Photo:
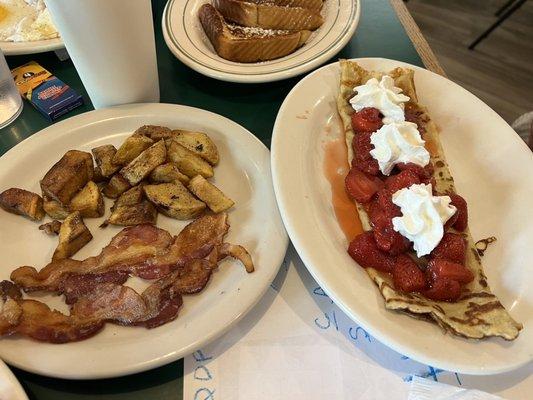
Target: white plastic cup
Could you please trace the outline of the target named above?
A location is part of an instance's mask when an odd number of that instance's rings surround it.
[[[0,49],[0,129],[8,125],[16,119],[21,113],[23,106],[22,98],[16,86],[9,68],[3,54]]]
[[[151,4],[151,0],[44,0],[65,44],[67,50],[95,108],[101,108],[121,104],[147,102],[159,102],[160,95]]]

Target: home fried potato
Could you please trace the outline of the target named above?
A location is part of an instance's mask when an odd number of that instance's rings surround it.
[[[107,224],[122,226],[130,226],[147,223],[151,224],[155,224],[157,219],[157,211],[153,204],[146,200],[136,204],[123,205],[112,208],[112,213],[106,221]]]
[[[144,197],[144,193],[143,188],[144,184],[140,184],[134,187],[121,194],[115,202],[111,209],[112,211],[117,207],[133,205],[141,203]]]
[[[164,163],[167,155],[166,147],[164,141],[162,139],[144,151],[127,165],[120,170],[120,174],[128,181],[131,186],[135,186],[141,181],[149,175],[151,171],[161,164]]]
[[[69,207],[70,211],[79,211],[81,216],[84,218],[94,218],[104,216],[104,200],[99,188],[93,181],[89,181],[82,190],[77,193],[70,202]]]
[[[92,239],[92,235],[84,223],[80,214],[77,210],[76,212],[69,214],[65,220],[61,225],[59,232],[59,243],[53,255],[52,260],[68,258],[75,254],[80,249],[88,243]]]
[[[43,208],[46,214],[52,218],[62,220],[68,216],[70,212],[67,206],[63,206],[62,204],[57,201],[51,199],[46,196],[43,196]]]
[[[205,178],[212,177],[214,173],[211,165],[198,155],[186,148],[175,140],[171,140],[168,145],[168,149],[167,153],[169,161],[173,162],[177,166],[179,170],[190,178],[192,178],[197,175],[201,175]]]
[[[235,204],[234,201],[229,198],[219,189],[200,175],[198,175],[189,181],[188,188],[194,195],[207,204],[210,209],[216,213],[221,212],[230,208]]]
[[[43,207],[43,199],[38,195],[32,192],[23,189],[15,188],[10,188],[0,194],[0,207],[8,212],[24,216],[35,221],[41,220],[45,214]]]
[[[148,185],[144,186],[144,192],[148,200],[154,204],[161,213],[170,217],[182,220],[190,219],[195,217],[201,213],[206,207],[205,203],[195,198],[178,180],[173,183],[164,183],[156,185]]]
[[[156,142],[162,139],[168,139],[174,136],[171,129],[167,127],[160,126],[154,125],[143,125],[136,130],[133,135],[140,135],[145,136],[151,139]]]
[[[184,184],[189,183],[189,177],[182,173],[175,164],[171,163],[166,163],[158,166],[150,173],[149,178],[151,182],[160,183],[169,183],[173,182],[177,180]]]
[[[219,155],[217,147],[208,135],[204,133],[182,130],[172,130],[173,135],[172,140],[176,141],[183,146],[201,157],[212,165],[218,164],[219,160]]]
[[[126,179],[124,179],[120,173],[116,173],[116,174],[112,176],[108,183],[105,186],[102,191],[102,192],[106,197],[114,199],[118,198],[124,192],[131,188],[131,186]]]
[[[64,205],[68,204],[74,195],[90,181],[93,177],[94,170],[93,159],[90,153],[74,150],[69,150],[46,174],[40,183],[43,195]]]
[[[127,138],[119,148],[116,152],[112,159],[112,163],[119,166],[123,166],[128,164],[140,154],[155,142],[149,138],[145,136],[139,135],[134,135]]]
[[[107,177],[104,177],[102,174],[100,167],[96,166],[95,165],[93,172],[93,182],[98,183],[102,183],[107,182]]]
[[[95,160],[98,169],[102,176],[107,178],[111,176],[120,169],[120,165],[113,164],[113,159],[116,153],[117,153],[117,149],[112,145],[102,145],[91,150]]]
[[[61,222],[57,220],[53,220],[53,221],[43,224],[39,226],[39,230],[43,230],[46,234],[51,235],[58,235],[62,224]]]

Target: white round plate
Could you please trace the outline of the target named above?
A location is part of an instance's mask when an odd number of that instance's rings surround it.
[[[22,387],[14,375],[8,367],[0,359],[0,399],[19,400],[29,400],[25,393]]]
[[[494,374],[517,368],[533,360],[533,276],[529,267],[533,264],[533,231],[531,201],[533,197],[533,157],[531,152],[509,125],[478,98],[446,78],[421,68],[392,60],[367,58],[355,60],[367,69],[388,71],[398,66],[407,66],[415,70],[415,80],[420,102],[428,107],[430,114],[440,128],[442,143],[459,191],[468,200],[471,232],[476,239],[496,236],[498,241],[490,247],[483,259],[484,268],[491,288],[514,318],[524,324],[524,329],[515,341],[507,342],[499,338],[479,341],[464,339],[443,333],[436,325],[386,310],[380,293],[364,271],[347,254],[348,243],[339,227],[332,208],[330,187],[323,173],[324,142],[342,136],[336,108],[340,69],[338,62],[328,65],[307,76],[293,88],[282,105],[275,124],[272,142],[272,165],[274,185],[280,211],[290,238],[309,271],[333,300],[355,321],[386,345],[411,358],[441,369],[469,374]]]
[[[310,70],[325,62],[339,52],[353,36],[360,17],[360,0],[326,0],[323,7],[324,23],[318,30],[314,32],[306,44],[291,54],[275,60],[257,63],[239,63],[226,60],[218,56],[204,32],[198,17],[198,8],[211,0],[170,0],[165,7],[162,20],[162,28],[166,44],[175,56],[186,65],[200,73],[210,77],[226,81],[248,83],[274,81],[284,79],[301,74]]]
[[[249,250],[256,266],[255,272],[248,275],[237,261],[227,260],[220,267],[204,290],[196,295],[184,297],[184,304],[177,320],[151,330],[138,327],[125,327],[109,324],[98,335],[84,341],[58,345],[42,343],[19,337],[0,339],[0,357],[10,364],[22,369],[43,375],[65,378],[82,379],[104,378],[129,374],[160,366],[185,356],[224,333],[258,301],[275,276],[283,259],[288,241],[275,201],[270,172],[270,154],[266,147],[246,129],[219,115],[191,107],[166,104],[137,104],[92,111],[55,124],[31,136],[0,158],[0,188],[19,187],[39,193],[39,181],[49,168],[69,149],[78,149],[87,151],[99,145],[108,144],[120,145],[126,137],[144,123],[207,132],[214,141],[220,152],[220,163],[215,169],[214,183],[236,202],[235,207],[229,211],[230,230],[225,240],[231,243],[241,244]],[[50,260],[58,237],[49,237],[37,228],[39,224],[0,210],[2,222],[0,232],[0,253],[3,257],[0,267],[0,279],[7,279],[14,268],[23,265],[31,265],[41,268]],[[76,254],[75,258],[82,259],[98,253],[121,228],[117,227],[97,228],[104,218],[84,220],[95,238]],[[157,225],[176,235],[188,222],[174,220],[159,214]],[[50,305],[67,312],[61,296],[47,296],[40,298]],[[130,279],[137,288],[142,282]],[[106,211],[112,203],[106,199]]]
[[[57,50],[65,47],[63,42],[61,38],[56,38],[52,39],[34,41],[20,42],[16,42],[0,41],[0,48],[5,55],[16,55],[33,54]]]

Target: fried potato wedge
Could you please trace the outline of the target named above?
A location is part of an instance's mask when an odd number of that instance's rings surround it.
[[[201,213],[206,207],[205,203],[197,199],[188,191],[186,187],[178,181],[171,183],[164,183],[156,185],[148,185],[144,186],[144,192],[148,200],[154,204],[161,213],[170,217],[182,220],[190,219],[195,217]]]
[[[43,195],[64,205],[68,204],[77,192],[87,184],[87,182],[93,179],[94,168],[92,154],[76,150],[69,150],[46,174],[40,183]]]
[[[124,205],[113,207],[112,213],[106,221],[107,224],[122,226],[130,226],[148,223],[149,224],[155,224],[157,219],[157,211],[153,204],[146,200],[136,204]]]
[[[88,243],[93,237],[92,235],[84,223],[79,211],[77,211],[70,214],[61,225],[59,232],[59,242],[51,260],[56,260],[68,258],[75,254],[80,249]]]
[[[171,138],[183,146],[201,157],[212,165],[218,164],[219,160],[219,155],[217,147],[212,140],[207,134],[200,132],[195,132],[183,130],[174,130],[171,132],[175,135]]]
[[[49,197],[43,196],[43,208],[46,214],[52,218],[62,220],[68,216],[70,212],[67,206],[63,206],[62,204],[57,201],[47,198]]]
[[[171,140],[168,145],[168,149],[167,153],[169,161],[173,162],[181,172],[191,178],[197,175],[201,175],[206,178],[211,177],[214,175],[213,169],[211,165],[201,157],[174,140]]]
[[[107,178],[112,176],[116,172],[120,169],[120,165],[113,164],[113,159],[116,153],[117,153],[117,149],[112,145],[102,145],[91,150],[97,166],[102,176]]]
[[[177,180],[186,185],[189,181],[189,177],[181,172],[178,168],[174,163],[166,163],[158,166],[150,173],[149,178],[151,182],[160,183],[169,183],[173,182]]]
[[[115,199],[119,197],[124,192],[131,188],[131,186],[126,179],[125,179],[118,173],[114,174],[105,186],[102,191],[105,196],[109,198]]]
[[[43,224],[39,226],[39,230],[43,230],[47,235],[58,235],[62,224],[61,222],[57,220],[53,220],[53,221]]]
[[[166,147],[164,141],[160,139],[160,141],[151,146],[140,154],[126,166],[120,170],[120,174],[128,181],[131,186],[135,186],[150,174],[150,172],[158,166],[164,163],[166,159],[167,153]]]
[[[69,206],[70,212],[79,211],[83,218],[96,218],[104,215],[104,200],[99,188],[93,181],[89,181],[82,190],[77,193],[70,202]]]
[[[154,125],[143,125],[136,130],[133,135],[140,135],[145,136],[156,142],[162,139],[168,139],[174,136],[171,129],[167,127],[160,126]]]
[[[155,142],[149,138],[145,136],[139,135],[134,135],[127,138],[119,148],[116,152],[112,159],[112,163],[119,166],[123,166],[128,164],[140,154]]]
[[[188,185],[188,189],[197,197],[202,201],[206,203],[209,208],[216,213],[221,212],[230,208],[236,203],[228,197],[219,189],[200,175],[198,175],[191,179]]]
[[[112,212],[117,207],[133,205],[141,203],[144,198],[144,193],[143,188],[144,184],[140,184],[134,187],[133,187],[122,194],[120,196],[115,202],[112,208]]]
[[[15,188],[10,188],[0,194],[0,207],[6,211],[15,214],[25,216],[32,220],[37,221],[42,220],[45,214],[43,207],[43,199],[37,194],[23,189]]]

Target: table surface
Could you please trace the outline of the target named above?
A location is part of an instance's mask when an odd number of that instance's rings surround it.
[[[284,98],[301,77],[265,84],[238,84],[219,81],[203,76],[188,68],[174,57],[164,42],[161,30],[161,20],[165,0],[152,0],[161,92],[161,102],[182,104],[208,110],[232,119],[252,132],[268,146],[270,146],[271,134],[277,112]],[[183,395],[183,360],[159,368],[130,376],[103,380],[81,381],[54,379],[36,375],[13,368],[15,374],[31,399],[115,399],[181,399]],[[394,9],[388,0],[362,0],[362,11],[359,25],[354,36],[344,49],[328,63],[340,58],[379,57],[394,59],[430,68],[437,65],[431,55],[421,51],[423,62],[405,30],[395,11],[404,5],[396,3]],[[53,52],[35,55],[7,57],[8,64],[13,68],[29,61],[35,60],[83,95],[87,104],[68,114],[64,119],[93,109],[77,73],[70,60],[61,62]],[[51,124],[25,101],[23,113],[15,122],[0,131],[0,155],[34,133]],[[410,36],[420,34],[416,26],[406,24]]]

